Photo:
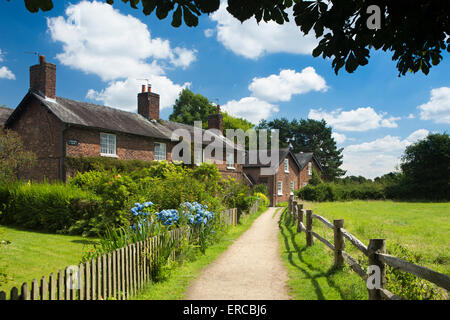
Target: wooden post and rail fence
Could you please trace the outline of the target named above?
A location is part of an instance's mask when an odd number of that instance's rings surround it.
[[[24,282],[20,289],[13,287],[8,298],[5,291],[0,291],[0,300],[104,300],[108,299],[125,300],[137,294],[151,278],[151,264],[158,256],[163,240],[162,236],[154,236],[139,242],[131,244],[77,265],[67,267],[63,270],[59,270],[56,274],[52,273],[47,277],[43,276],[39,281],[35,279],[29,284]],[[224,210],[220,215],[220,219],[224,224],[234,226],[238,223],[237,208]],[[184,237],[189,237],[190,233],[189,227],[171,230],[168,235],[170,240],[176,243]],[[256,211],[251,207],[250,214]],[[175,258],[174,250],[170,257]]]
[[[334,220],[332,223],[320,215],[314,214],[312,210],[305,210],[297,198],[292,195],[289,200],[288,211],[292,218],[293,223],[296,224],[298,233],[305,232],[307,246],[312,246],[315,238],[334,251],[334,266],[339,267],[346,263],[366,282],[371,275],[366,274],[363,267],[351,256],[345,250],[345,240],[347,240],[367,257],[369,266],[374,266],[378,267],[380,279],[378,287],[368,289],[368,294],[369,300],[402,300],[403,298],[392,293],[386,289],[386,264],[401,271],[410,273],[418,277],[426,280],[450,292],[450,278],[446,275],[432,270],[406,261],[391,255],[386,254],[386,243],[385,239],[370,239],[367,246],[344,228],[344,219]],[[317,220],[334,231],[334,244],[313,231],[313,219]]]

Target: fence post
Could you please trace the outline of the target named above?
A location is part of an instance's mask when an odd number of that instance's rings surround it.
[[[294,226],[295,224],[295,222],[297,218],[298,210],[297,206],[297,202],[298,201],[294,200],[292,202],[292,209],[293,213],[292,215],[293,219],[292,220]]]
[[[313,223],[312,210],[306,210],[306,244],[307,246],[311,246],[313,245],[312,226]]]
[[[297,233],[301,233],[301,223],[303,223],[303,204],[297,204]]]
[[[379,288],[375,287],[372,289],[368,289],[369,300],[381,300],[382,298],[381,293],[379,289],[385,288],[386,280],[386,270],[385,265],[379,258],[377,253],[385,253],[385,239],[370,239],[368,249],[369,264],[369,268],[372,266],[377,266],[380,272],[379,275],[380,279],[379,280]],[[368,281],[371,279],[369,277]],[[374,273],[377,275],[377,272]]]
[[[289,196],[288,205],[288,211],[291,216],[292,216],[292,208],[293,196],[291,196],[293,195]]]
[[[334,265],[335,267],[339,267],[343,266],[344,262],[343,256],[341,252],[345,250],[345,240],[341,231],[341,228],[345,227],[344,226],[344,219],[338,219],[333,221],[334,227],[334,244],[335,248],[334,253]]]

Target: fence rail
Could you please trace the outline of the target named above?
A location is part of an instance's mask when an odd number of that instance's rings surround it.
[[[369,300],[375,300],[385,299],[394,300],[404,299],[392,293],[385,288],[386,281],[385,268],[386,264],[399,270],[413,274],[416,276],[429,281],[440,287],[450,291],[450,277],[432,270],[403,260],[385,253],[385,239],[371,239],[368,246],[367,246],[348,231],[344,229],[344,219],[334,220],[332,223],[322,216],[315,214],[310,210],[303,209],[303,204],[299,203],[295,197],[291,196],[289,200],[288,211],[292,218],[293,223],[297,225],[297,233],[305,232],[307,246],[313,245],[313,238],[317,239],[329,248],[334,251],[335,260],[333,265],[341,266],[345,261],[351,268],[356,273],[365,281],[367,282],[368,276],[361,265],[350,255],[345,250],[345,238],[356,248],[369,258],[369,265],[375,265],[379,267],[381,272],[380,288],[368,289]],[[313,219],[319,221],[329,228],[333,230],[334,236],[334,244],[313,231]],[[306,227],[303,223],[303,219],[306,215]]]
[[[141,241],[99,256],[76,266],[69,266],[55,274],[51,273],[48,278],[44,276],[39,280],[33,279],[30,286],[24,282],[20,289],[13,287],[10,291],[9,299],[5,291],[0,291],[0,300],[102,300],[108,299],[125,300],[137,294],[152,277],[152,263],[158,258],[163,240],[162,236],[154,236]],[[220,213],[221,221],[228,225],[235,226],[238,222],[237,208],[224,210]],[[169,241],[177,243],[185,237],[190,238],[190,227],[169,230]],[[256,212],[258,208],[251,207],[250,213]],[[170,255],[175,259],[175,250]]]

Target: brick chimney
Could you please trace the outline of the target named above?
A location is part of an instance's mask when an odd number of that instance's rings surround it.
[[[148,86],[148,91],[146,91],[146,86],[142,84],[142,92],[138,94],[138,113],[148,119],[152,119],[159,120],[159,113],[160,97],[158,94],[151,92],[151,85]]]
[[[221,113],[220,109],[220,105],[218,105],[217,108],[217,113],[208,116],[208,129],[216,129],[223,133],[223,116]]]
[[[55,99],[56,95],[55,91],[56,85],[56,65],[45,61],[45,56],[41,55],[39,58],[39,64],[30,67],[30,89],[38,91],[46,97]]]

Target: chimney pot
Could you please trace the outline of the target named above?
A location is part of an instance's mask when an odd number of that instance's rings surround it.
[[[149,83],[148,87],[148,91],[150,94],[151,90],[151,85]]]
[[[146,86],[144,85],[142,85],[142,93],[145,93],[146,89]]]
[[[151,92],[151,87],[149,83],[148,88],[148,92],[143,91],[142,93],[138,93],[138,113],[148,119],[159,120],[160,96],[157,94]],[[144,90],[144,85],[143,88]]]
[[[56,66],[53,64],[45,61],[45,56],[41,55],[39,57],[39,64],[34,65],[30,67],[30,89],[39,92],[44,96],[50,98],[56,98]]]

